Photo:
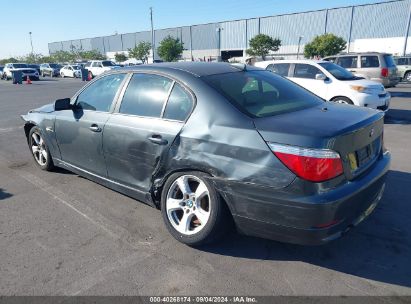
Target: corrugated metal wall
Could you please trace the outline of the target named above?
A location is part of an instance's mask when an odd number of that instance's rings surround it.
[[[243,20],[223,22],[155,30],[155,47],[157,48],[161,40],[169,35],[180,39],[184,44],[186,50],[202,50],[217,50],[220,42],[220,49],[224,50],[237,49],[246,49],[250,39],[259,33],[263,33],[282,40],[282,45],[279,54],[296,53],[299,37],[303,36],[301,43],[301,48],[316,36],[325,33],[333,33],[344,38],[348,42],[351,36],[351,43],[358,39],[364,39],[398,37],[404,37],[407,29],[411,0],[400,0],[373,4],[324,10]],[[49,52],[51,53],[61,50],[70,51],[73,46],[77,48],[81,46],[83,50],[95,49],[102,53],[126,50],[143,41],[151,42],[151,31],[140,32],[78,40],[66,41],[49,43]],[[221,29],[219,38],[218,28]]]

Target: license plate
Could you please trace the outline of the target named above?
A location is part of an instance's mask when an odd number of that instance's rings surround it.
[[[351,170],[355,171],[358,167],[356,157],[354,153],[349,153],[348,156],[350,162],[350,166]]]
[[[371,155],[371,149],[370,145],[367,146],[359,150],[357,150],[358,165],[360,166],[364,163],[366,163]]]

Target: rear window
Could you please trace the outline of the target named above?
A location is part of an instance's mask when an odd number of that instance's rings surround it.
[[[289,68],[290,68],[290,64],[288,63],[282,63],[278,64],[270,64],[266,69],[279,75],[284,76],[288,76]]]
[[[379,61],[378,56],[361,56],[361,67],[364,68],[375,68],[380,66],[380,65]]]
[[[387,67],[395,67],[395,63],[393,58],[392,55],[384,55],[384,57],[386,64]]]
[[[239,72],[220,74],[202,77],[208,84],[219,92],[238,108],[242,111],[254,117],[265,117],[299,110],[315,106],[322,103],[321,99],[301,87],[282,77],[268,71],[247,71],[245,72]]]

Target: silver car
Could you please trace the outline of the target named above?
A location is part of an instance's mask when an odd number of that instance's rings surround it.
[[[364,53],[349,53],[341,54],[324,58],[324,60],[331,61],[349,70],[357,76],[374,81],[378,82],[384,85],[384,87],[393,87],[399,83],[399,79],[397,67],[391,54],[374,52],[368,52]]]

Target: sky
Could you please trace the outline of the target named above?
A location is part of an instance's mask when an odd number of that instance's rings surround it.
[[[274,15],[369,3],[384,2],[384,0],[254,0],[142,0],[51,0],[22,0],[16,1],[2,0],[2,19],[0,23],[0,58],[7,58],[13,56],[21,56],[31,52],[29,32],[32,32],[33,45],[35,53],[48,54],[48,43],[58,41],[92,37],[149,30],[150,26],[149,8],[153,7],[154,28],[156,29],[213,22]]]

